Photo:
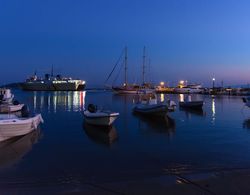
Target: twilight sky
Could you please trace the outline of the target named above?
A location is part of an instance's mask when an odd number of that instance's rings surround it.
[[[147,50],[147,55],[151,60],[150,67],[146,68],[146,78],[153,82],[167,81],[174,85],[181,79],[191,82],[199,82],[207,86],[212,85],[212,77],[216,77],[216,85],[220,85],[222,79],[225,85],[250,83],[250,1],[244,0],[134,0],[6,0],[0,0],[0,84],[17,81],[22,81],[36,70],[40,76],[49,71],[52,63],[55,67],[55,71],[66,76],[78,77],[87,81],[89,85],[95,85],[102,84],[115,64],[124,46],[128,46],[128,69],[130,82],[141,82],[142,52],[144,45]],[[119,77],[123,78],[123,71]]]

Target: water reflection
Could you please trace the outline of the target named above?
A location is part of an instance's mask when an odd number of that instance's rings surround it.
[[[184,101],[184,94],[179,94],[179,101],[182,102]]]
[[[23,156],[31,150],[33,145],[37,142],[41,135],[40,130],[41,129],[37,129],[28,134],[24,136],[15,137],[11,139],[4,141],[0,143],[0,169],[10,167],[15,164],[19,162],[23,157]]]
[[[193,115],[200,116],[202,117],[206,115],[206,112],[203,111],[203,109],[197,109],[185,108],[179,107],[179,110],[183,112],[185,112],[185,114],[187,118],[191,118],[192,116]]]
[[[75,112],[84,110],[85,101],[86,91],[69,91],[65,92],[65,91],[45,92],[35,92],[37,91],[33,92],[33,104],[34,110],[39,111],[43,109],[47,109],[49,111],[47,112],[52,112],[57,113],[58,109],[62,109],[69,112],[73,111]]]
[[[215,104],[215,98],[212,97],[212,124],[214,124],[215,120],[216,111]]]
[[[243,121],[243,128],[248,129],[250,129],[250,119],[247,119]]]
[[[160,102],[164,102],[165,98],[163,97],[165,97],[163,93],[161,93],[160,96]]]
[[[118,136],[117,133],[115,126],[107,127],[98,126],[90,125],[86,123],[84,123],[83,126],[84,131],[85,131],[87,136],[94,141],[98,143],[104,144],[106,145],[110,145],[115,142]]]
[[[155,117],[150,116],[146,116],[134,113],[134,117],[135,115],[138,119],[138,125],[140,130],[146,129],[157,133],[165,133],[169,135],[173,135],[175,132],[175,122],[172,118],[167,115],[163,116],[153,116]]]

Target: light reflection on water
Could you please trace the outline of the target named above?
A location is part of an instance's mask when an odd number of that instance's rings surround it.
[[[37,91],[33,92],[33,107],[35,111],[39,111],[45,108],[47,108],[48,112],[52,112],[56,113],[58,110],[57,111],[58,106],[65,111],[69,112],[73,111],[74,112],[83,111],[84,109],[85,103],[85,99],[86,91],[82,91],[78,92],[79,91],[59,92],[58,91],[52,92],[35,92]]]
[[[37,179],[55,176],[56,179],[61,173],[67,173],[73,178],[80,174],[85,180],[93,180],[112,181],[118,179],[155,176],[159,176],[166,167],[172,167],[177,168],[190,167],[192,172],[201,168],[228,167],[245,167],[250,165],[250,131],[246,129],[250,126],[246,116],[250,117],[250,109],[245,109],[245,117],[241,111],[243,103],[240,97],[229,97],[225,96],[212,98],[204,95],[192,95],[193,99],[204,99],[203,111],[184,110],[177,108],[175,112],[168,115],[175,120],[175,125],[171,126],[167,125],[165,120],[160,118],[150,118],[134,115],[132,109],[139,99],[136,95],[115,95],[109,92],[28,92],[16,91],[15,96],[19,101],[27,104],[37,112],[41,112],[45,121],[42,127],[44,136],[27,155],[22,156],[22,160],[11,169],[1,170],[2,179],[19,177],[23,179],[32,177],[36,175]],[[90,102],[104,108],[119,112],[120,115],[111,129],[105,129],[89,126],[83,126],[83,117],[81,112]],[[178,101],[184,99],[184,95],[158,94],[158,101],[174,100],[178,106]]]

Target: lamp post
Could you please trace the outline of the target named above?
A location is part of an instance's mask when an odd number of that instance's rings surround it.
[[[215,83],[215,78],[212,79],[213,83],[213,89],[214,91]]]

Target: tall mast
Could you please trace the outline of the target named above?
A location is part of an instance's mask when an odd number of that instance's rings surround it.
[[[51,74],[52,78],[54,76],[53,73],[54,75],[53,65],[52,63]]]
[[[144,45],[143,52],[143,61],[142,74],[142,84],[146,83],[145,82],[145,60],[146,56],[145,52],[146,54],[146,49]]]
[[[126,87],[127,85],[127,45],[125,48],[125,83],[124,83]]]

